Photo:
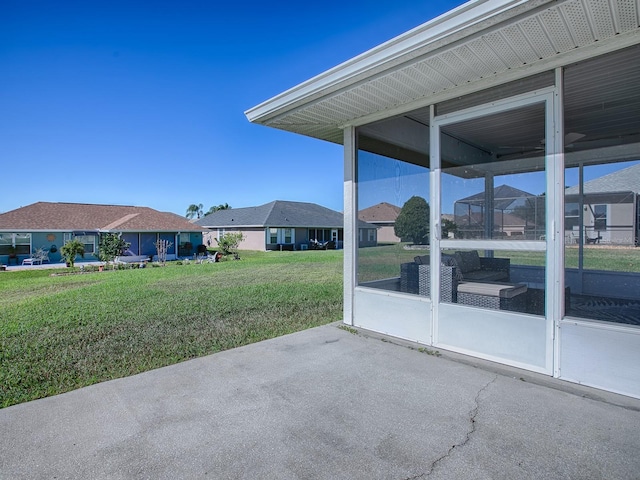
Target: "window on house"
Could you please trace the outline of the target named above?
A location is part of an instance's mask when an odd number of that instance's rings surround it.
[[[85,254],[93,254],[95,251],[96,235],[76,235],[74,239],[78,241],[84,245]]]
[[[31,235],[27,233],[4,233],[0,235],[0,255],[8,255],[14,251],[17,255],[29,255],[31,251]]]
[[[607,226],[607,205],[594,205],[594,228],[596,231],[605,230]]]
[[[294,229],[290,228],[281,228],[269,227],[269,244],[291,244],[295,243],[295,233]]]
[[[579,204],[574,202],[570,202],[565,204],[565,231],[572,231],[579,226],[579,217],[580,209]]]

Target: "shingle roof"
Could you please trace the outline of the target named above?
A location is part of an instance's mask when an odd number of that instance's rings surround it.
[[[386,202],[382,202],[359,211],[358,217],[360,220],[373,223],[395,223],[396,220],[401,210],[401,208]]]
[[[640,163],[626,168],[622,169],[584,183],[583,191],[587,194],[613,192],[630,192],[640,193]],[[565,194],[579,194],[579,187],[578,185],[565,189]]]
[[[10,211],[0,215],[0,230],[33,231],[66,231],[77,230],[91,231],[140,232],[144,231],[155,232],[165,231],[200,232],[201,228],[176,214],[168,212],[162,212],[146,207],[68,203],[38,202],[33,204]]]
[[[312,203],[285,201],[277,200],[260,206],[222,210],[209,214],[195,222],[196,225],[207,228],[254,227],[304,227],[343,228],[343,215],[339,212]]]

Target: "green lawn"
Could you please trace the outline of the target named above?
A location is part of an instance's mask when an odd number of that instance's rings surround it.
[[[171,265],[166,267],[102,272],[64,276],[50,276],[54,269],[0,273],[0,408],[60,393],[106,380],[122,377],[342,319],[342,251],[309,251],[300,252],[242,253],[242,260],[210,264]]]

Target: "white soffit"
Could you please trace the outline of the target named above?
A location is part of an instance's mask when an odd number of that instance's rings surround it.
[[[465,4],[431,21],[285,92],[245,112],[248,119],[252,122],[342,144],[344,125],[365,123],[361,119],[375,120],[467,93],[476,85],[481,88],[512,80],[514,75],[525,76],[553,67],[550,61],[575,60],[569,56],[593,45],[604,53],[606,44],[625,46],[640,43],[640,0],[476,0]]]

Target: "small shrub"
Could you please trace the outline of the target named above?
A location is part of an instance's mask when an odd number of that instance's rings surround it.
[[[61,254],[65,260],[68,265],[72,268],[74,267],[76,255],[80,255],[83,259],[85,254],[84,245],[77,240],[73,240],[63,245],[60,249]]]
[[[235,233],[229,232],[222,235],[219,239],[215,239],[223,256],[232,255],[238,258],[237,249],[240,242],[244,239],[244,235],[240,232]]]

